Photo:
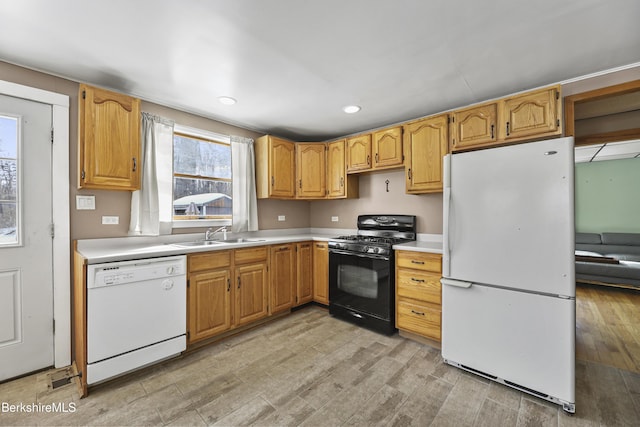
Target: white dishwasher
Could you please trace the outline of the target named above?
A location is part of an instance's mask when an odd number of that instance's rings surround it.
[[[186,349],[186,255],[89,265],[87,269],[87,384],[94,384],[146,365],[177,355]]]

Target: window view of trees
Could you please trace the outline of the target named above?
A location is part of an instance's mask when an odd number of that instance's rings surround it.
[[[202,139],[178,133],[174,135],[174,184],[173,189],[174,211],[174,219],[182,219],[231,217],[231,197],[232,193],[231,180],[231,150],[229,144],[216,141]]]
[[[0,244],[5,243],[12,243],[16,242],[17,212],[18,174],[18,163],[17,152],[18,147],[17,138],[18,120],[12,117],[0,116]]]

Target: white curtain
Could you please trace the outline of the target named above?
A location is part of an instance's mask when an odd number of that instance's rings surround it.
[[[232,159],[232,232],[258,231],[257,199],[256,194],[254,141],[249,138],[234,136],[230,136]]]
[[[169,120],[143,112],[141,122],[141,140],[143,156],[141,175],[141,189],[132,193],[130,226],[129,235],[146,235],[155,236],[168,233],[171,229],[171,217],[172,211],[170,189],[168,198],[164,187],[172,188],[172,172],[173,122]]]

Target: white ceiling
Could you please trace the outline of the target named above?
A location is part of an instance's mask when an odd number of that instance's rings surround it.
[[[415,118],[520,91],[640,61],[640,0],[447,0],[324,0],[316,2],[295,0],[179,0],[0,0],[0,60],[123,92],[151,101],[250,129],[300,140],[324,140]],[[362,105],[362,111],[352,115],[343,114],[341,107],[350,104]],[[239,101],[231,107],[220,104],[216,98],[229,95]]]

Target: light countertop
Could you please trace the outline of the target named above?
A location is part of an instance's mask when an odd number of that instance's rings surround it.
[[[77,250],[86,259],[88,264],[93,264],[176,255],[259,246],[308,241],[327,241],[340,235],[356,234],[356,230],[334,229],[304,229],[266,230],[251,233],[233,234],[229,233],[228,239],[244,238],[253,240],[251,241],[184,247],[180,243],[203,240],[203,233],[191,234],[181,234],[152,237],[145,237],[141,236],[131,237],[95,239],[85,239],[77,241]],[[393,249],[435,253],[442,253],[441,235],[419,235],[419,241],[395,245]]]

